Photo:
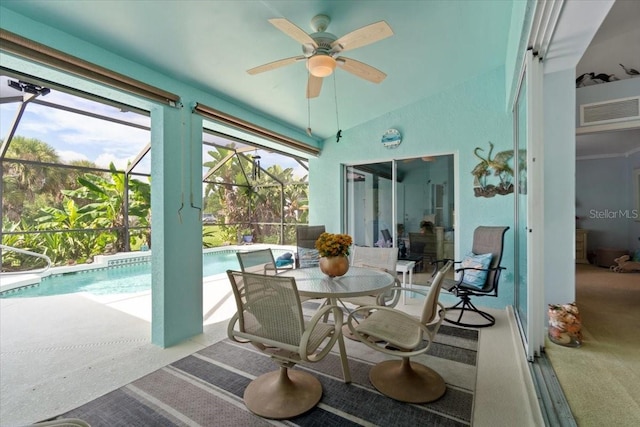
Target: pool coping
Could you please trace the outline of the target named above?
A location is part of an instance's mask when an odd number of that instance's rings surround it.
[[[114,268],[136,264],[150,262],[151,250],[145,251],[125,252],[109,255],[96,255],[92,263],[52,267],[44,272],[40,273],[30,273],[16,274],[0,273],[0,293],[19,288],[32,286],[40,284],[42,278],[66,274],[109,268]],[[269,248],[292,252],[295,257],[297,249],[296,246],[286,245],[254,244],[249,245],[233,245],[210,248],[203,249],[203,256],[215,252],[235,252],[256,250]]]

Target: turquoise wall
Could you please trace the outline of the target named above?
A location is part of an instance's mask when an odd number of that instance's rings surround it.
[[[470,172],[478,162],[472,150],[479,146],[487,150],[489,140],[495,144],[494,154],[500,151],[512,149],[512,114],[505,110],[505,98],[504,69],[500,68],[477,77],[463,84],[416,103],[391,112],[369,122],[343,132],[343,137],[337,144],[333,138],[324,141],[323,151],[320,158],[310,160],[310,224],[324,224],[329,232],[342,232],[341,206],[343,197],[341,167],[345,164],[369,163],[395,159],[454,153],[457,233],[456,249],[458,256],[466,254],[471,248],[473,231],[478,225],[506,225],[513,228],[513,195],[478,198],[473,194],[473,177]],[[506,250],[502,264],[508,268],[501,281],[499,298],[486,298],[479,304],[499,308],[513,304],[513,230],[509,230],[506,236]],[[398,129],[403,137],[401,145],[394,149],[384,148],[380,142],[383,132],[390,128]],[[411,195],[405,194],[406,199],[410,200]]]
[[[535,2],[531,0],[515,0],[512,6],[512,10],[509,37],[506,54],[505,63],[505,89],[508,96],[505,99],[508,109],[510,109],[510,103],[515,98],[515,94],[518,84],[521,66],[528,41],[529,28],[531,24]]]

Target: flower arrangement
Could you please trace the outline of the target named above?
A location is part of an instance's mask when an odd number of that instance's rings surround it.
[[[347,234],[333,234],[325,232],[321,234],[314,244],[319,253],[323,257],[348,256],[350,253],[350,247],[352,244],[352,237]]]

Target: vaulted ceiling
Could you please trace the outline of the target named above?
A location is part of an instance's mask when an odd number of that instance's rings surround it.
[[[205,1],[159,1],[3,0],[1,6],[162,73],[273,119],[301,132],[311,127],[314,137],[321,139],[330,138],[339,129],[346,130],[454,86],[505,64],[513,3],[501,0],[463,1],[440,0],[422,1],[325,1],[321,0]],[[392,28],[394,35],[378,42],[349,51],[345,56],[364,62],[386,73],[387,77],[379,85],[369,82],[340,69],[325,79],[320,96],[308,102],[305,95],[308,73],[303,61],[252,76],[247,73],[248,69],[273,61],[302,54],[301,45],[268,22],[272,18],[285,18],[308,33],[312,33],[311,20],[316,14],[326,14],[332,19],[326,31],[339,37],[363,26],[383,20]],[[618,0],[593,42],[614,37],[616,33],[634,28],[633,17],[639,3]],[[609,153],[614,148],[628,152],[628,144],[615,145],[624,133],[578,137],[578,155],[597,155]]]
[[[463,1],[276,1],[145,1],[3,0],[1,6],[107,50],[283,123],[302,132],[310,125],[314,136],[320,139],[331,137],[339,128],[346,130],[504,65],[513,3],[501,0]],[[273,61],[302,54],[301,45],[267,22],[271,18],[285,18],[307,32],[313,32],[310,22],[316,14],[326,14],[332,19],[326,31],[339,37],[363,26],[383,20],[392,28],[394,35],[378,42],[349,51],[345,56],[368,64],[388,74],[379,85],[369,82],[340,69],[324,80],[321,95],[308,103],[305,94],[308,74],[304,61],[253,76],[245,70]]]

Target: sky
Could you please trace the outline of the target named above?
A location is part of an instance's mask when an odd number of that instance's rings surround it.
[[[150,141],[149,131],[107,121],[37,104],[31,103],[26,108],[15,135],[41,140],[54,148],[64,163],[74,160],[89,160],[106,169],[111,161],[119,169],[124,169]],[[150,117],[132,112],[124,112],[117,108],[54,90],[36,99],[66,106],[150,127]],[[295,160],[284,156],[259,150],[261,158],[261,167],[266,168],[277,163],[283,168],[294,168],[294,176],[301,177],[308,173]],[[0,107],[0,139],[6,139],[21,102],[1,102]],[[0,75],[0,96],[5,101],[7,97],[23,95],[22,93],[8,86],[8,78]],[[134,171],[144,173],[150,173],[150,160],[148,155]],[[203,150],[203,159],[208,158],[206,151],[212,148],[205,146]]]

